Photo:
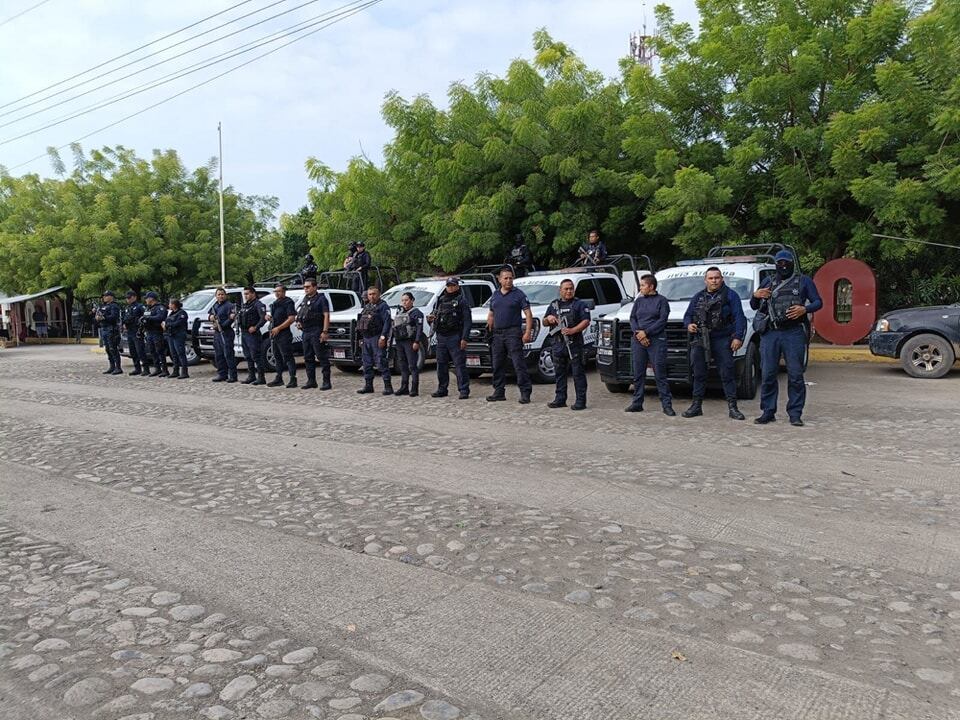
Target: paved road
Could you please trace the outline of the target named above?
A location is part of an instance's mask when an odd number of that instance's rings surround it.
[[[419,399],[356,395],[357,376],[335,373],[332,393],[211,384],[209,365],[196,369],[190,382],[100,375],[104,359],[83,347],[44,347],[0,352],[0,702],[5,718],[309,718],[486,719],[735,718],[960,718],[960,519],[958,508],[960,377],[925,383],[884,365],[813,365],[806,426],[757,426],[727,420],[721,399],[708,400],[704,419],[669,419],[657,412],[624,415],[625,397],[610,395],[593,375],[588,413],[546,409],[550,389],[536,386],[533,405],[483,402],[490,382],[481,378],[470,401],[431,400],[432,378]]]

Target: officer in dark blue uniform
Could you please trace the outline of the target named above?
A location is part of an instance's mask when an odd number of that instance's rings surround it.
[[[353,255],[350,269],[356,272],[354,283],[354,290],[358,295],[362,295],[364,288],[369,288],[369,270],[372,264],[372,259],[370,253],[365,249],[365,240],[360,240],[356,242],[357,250]]]
[[[672,405],[672,396],[667,376],[667,348],[666,329],[670,310],[669,301],[657,292],[657,278],[650,273],[640,277],[640,293],[636,299],[631,311],[630,322],[632,334],[631,344],[634,382],[633,402],[624,410],[628,412],[642,412],[645,390],[646,371],[648,364],[653,368],[663,413],[671,417],[676,415]]]
[[[182,309],[182,302],[177,299],[170,299],[168,303],[168,314],[162,324],[173,366],[170,377],[174,379],[189,379],[185,344],[189,319],[186,311]]]
[[[803,372],[803,361],[809,333],[809,315],[823,308],[822,300],[813,281],[798,271],[793,253],[783,250],[775,256],[776,276],[765,280],[751,298],[751,307],[759,311],[754,326],[761,334],[760,346],[762,375],[760,404],[761,414],[754,422],[758,424],[766,424],[774,421],[778,402],[779,381],[778,376],[780,357],[784,356],[788,378],[788,400],[786,408],[792,426],[803,426],[802,413],[805,405],[806,389]]]
[[[144,304],[140,303],[138,293],[131,289],[126,292],[126,300],[127,304],[123,316],[123,324],[127,339],[130,356],[135,368],[129,375],[140,375],[145,372],[149,374],[149,361],[146,351],[144,342],[139,333],[141,319],[145,310]]]
[[[693,403],[681,416],[688,418],[702,415],[702,402],[705,394],[708,369],[707,357],[703,346],[694,336],[703,333],[708,333],[711,357],[716,361],[728,407],[729,418],[742,421],[744,417],[738,408],[733,354],[742,346],[746,330],[746,320],[740,299],[736,292],[725,285],[721,271],[716,267],[709,267],[705,274],[706,289],[697,293],[692,297],[684,316],[683,322],[691,337],[690,355],[693,372]]]
[[[543,320],[545,325],[557,330],[551,348],[551,355],[554,365],[556,380],[556,390],[555,399],[547,405],[551,408],[558,408],[566,406],[568,387],[568,375],[572,372],[576,398],[571,410],[582,410],[586,408],[587,381],[586,377],[583,333],[589,326],[591,318],[590,310],[583,301],[574,297],[574,282],[569,279],[563,279],[559,287],[560,298],[549,305]]]
[[[266,316],[266,309],[263,303],[259,300],[255,289],[249,286],[244,288],[243,295],[244,301],[238,313],[237,323],[238,329],[241,334],[241,345],[247,368],[247,376],[243,384],[263,385],[266,383],[263,359],[264,349],[264,341],[261,329],[265,322]]]
[[[269,388],[283,386],[283,371],[285,366],[288,372],[289,381],[285,387],[292,388],[297,388],[296,363],[293,351],[291,325],[296,321],[296,309],[294,301],[286,296],[286,287],[279,283],[274,290],[275,299],[267,316],[270,323],[269,333],[274,353],[274,361],[277,373],[275,379],[268,383]]]
[[[504,260],[504,264],[508,264],[513,267],[517,277],[523,277],[535,269],[532,254],[524,238],[523,234],[516,234],[514,244]]]
[[[490,308],[487,319],[487,326],[492,335],[493,394],[487,397],[488,402],[501,401],[505,400],[505,387],[506,363],[508,354],[513,365],[517,378],[521,404],[529,404],[532,390],[532,385],[523,355],[523,345],[532,342],[533,317],[529,302],[525,294],[513,285],[514,273],[508,268],[502,268],[498,274],[500,287],[490,299]]]
[[[375,367],[379,369],[384,385],[383,395],[393,395],[389,363],[389,350],[388,339],[391,333],[392,320],[389,305],[380,299],[380,291],[375,285],[367,289],[367,301],[362,310],[357,323],[357,329],[362,339],[362,365],[365,384],[357,393],[365,394],[374,392],[373,383]]]
[[[227,300],[226,291],[222,288],[216,288],[216,301],[209,313],[209,319],[214,325],[214,341],[215,363],[219,375],[211,381],[233,383],[237,382],[237,368],[234,347],[235,336],[233,323],[236,317],[236,309],[233,303]]]
[[[166,361],[166,352],[162,325],[167,316],[167,309],[160,303],[157,293],[151,291],[145,295],[146,307],[144,315],[145,343],[147,348],[153,359],[154,369],[150,376],[169,377]]]
[[[102,374],[123,374],[121,367],[120,340],[121,311],[115,300],[114,294],[110,289],[103,293],[101,305],[97,309],[95,317],[98,323],[100,339],[102,343],[109,360],[109,369]]]
[[[328,347],[330,316],[329,307],[325,296],[318,292],[315,278],[304,281],[305,294],[297,313],[297,325],[302,331],[302,340],[307,382],[302,389],[312,389],[318,387],[316,380],[316,365],[319,360],[322,374],[321,390],[331,390],[331,370]]]
[[[401,374],[401,384],[395,394],[399,396],[406,395],[414,397],[418,396],[419,384],[419,352],[423,339],[423,325],[424,317],[421,311],[414,307],[414,296],[409,292],[404,292],[401,297],[401,306],[393,321],[393,336],[396,346],[398,362]]]
[[[448,396],[449,378],[449,364],[453,363],[456,375],[460,400],[468,399],[470,394],[470,380],[466,365],[465,353],[471,325],[470,306],[462,290],[459,277],[447,278],[444,291],[437,299],[434,310],[427,318],[431,323],[436,339],[437,370],[438,386],[432,397],[439,398]]]
[[[318,268],[311,253],[308,253],[304,258],[304,264],[298,272],[298,278],[301,284],[303,284],[309,279],[316,281],[318,273]]]
[[[600,238],[599,231],[594,229],[589,232],[587,243],[579,247],[579,259],[581,265],[592,266],[603,264],[607,257],[607,250],[604,242]]]

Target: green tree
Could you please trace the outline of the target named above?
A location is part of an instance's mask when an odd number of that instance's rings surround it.
[[[155,152],[149,161],[136,157],[132,151],[120,146],[92,152],[88,158],[75,146],[74,170],[66,176],[60,156],[53,155],[54,167],[64,175],[61,179],[42,179],[33,174],[20,177],[0,176],[0,286],[11,290],[31,291],[58,284],[68,285],[81,295],[96,295],[107,287],[161,290],[164,294],[188,291],[219,280],[219,205],[214,163],[188,173],[174,151]],[[227,272],[234,282],[246,281],[279,262],[279,238],[269,227],[276,207],[276,199],[242,195],[228,189],[224,195],[224,208]]]

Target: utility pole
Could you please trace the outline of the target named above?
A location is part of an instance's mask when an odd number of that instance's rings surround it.
[[[653,41],[656,39],[656,29],[653,35],[647,35],[647,28],[645,10],[645,3],[643,3],[644,10],[643,27],[642,31],[630,34],[630,55],[635,62],[648,67],[652,67],[653,61],[657,54]]]
[[[220,281],[221,285],[226,285],[225,272],[225,252],[224,229],[223,174],[222,126],[220,122],[218,122],[219,158],[219,212],[220,234]]]

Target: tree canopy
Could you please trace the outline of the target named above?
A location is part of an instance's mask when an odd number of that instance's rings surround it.
[[[533,36],[533,58],[513,60],[502,77],[482,73],[472,84],[452,83],[444,110],[423,96],[407,100],[392,92],[385,100],[382,116],[394,132],[380,167],[361,156],[337,173],[314,157],[307,161],[313,218],[309,238],[317,256],[337,266],[349,241],[364,238],[375,257],[406,269],[433,267],[449,272],[476,261],[499,261],[516,232],[525,233],[540,264],[567,264],[590,228],[598,227],[614,251],[649,253],[662,262],[702,252],[716,243],[779,241],[795,245],[808,271],[833,258],[849,255],[867,260],[906,294],[906,276],[923,267],[916,281],[937,273],[943,292],[959,292],[960,251],[933,252],[928,246],[875,236],[887,235],[954,244],[960,210],[960,7],[941,0],[919,14],[907,0],[699,0],[700,32],[675,21],[667,6],[657,7],[659,70],[624,60],[618,77],[609,79],[586,67],[570,47],[541,30]]]
[[[68,175],[58,155],[51,156],[61,178],[43,179],[34,174],[17,178],[0,174],[0,287],[30,292],[58,284],[68,285],[79,295],[96,295],[108,288],[156,289],[165,294],[189,291],[219,280],[219,203],[214,161],[189,173],[173,150],[155,152],[150,160],[141,159],[124,147],[104,148],[86,155],[75,146],[73,169]],[[276,199],[245,196],[227,189],[224,196],[227,277],[238,283],[259,274],[273,272],[282,253],[280,242],[268,228],[276,206]]]

